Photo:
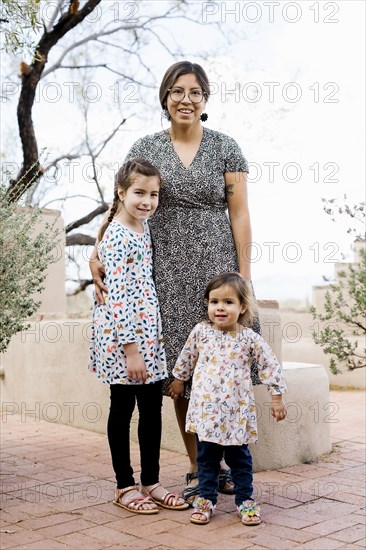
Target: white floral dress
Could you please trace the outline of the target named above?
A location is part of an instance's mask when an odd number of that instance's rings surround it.
[[[93,313],[93,323],[90,347],[89,371],[96,372],[99,379],[106,383],[115,384],[142,384],[131,379],[127,376],[126,361],[123,344],[137,342],[139,351],[143,357],[147,368],[147,383],[154,383],[167,377],[166,361],[161,328],[161,320],[157,297],[152,274],[152,245],[147,221],[143,223],[143,233],[135,232],[113,220],[107,228],[98,248],[98,255],[104,265],[106,273],[105,282],[109,292],[105,296],[105,304],[99,306],[95,303]]]
[[[243,328],[241,332],[216,331],[208,321],[196,325],[189,336],[173,370],[174,378],[186,381],[193,375],[191,396],[186,421],[186,431],[197,434],[200,441],[206,441],[224,445],[239,445],[258,442],[257,418],[250,372],[250,366],[254,358],[257,362],[260,381],[265,384],[272,395],[282,394],[286,389],[282,376],[281,367],[271,349],[262,337],[249,328]]]

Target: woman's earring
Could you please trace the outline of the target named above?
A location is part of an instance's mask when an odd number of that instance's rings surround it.
[[[202,113],[200,117],[200,120],[203,122],[207,121],[208,117],[208,114],[206,113]]]

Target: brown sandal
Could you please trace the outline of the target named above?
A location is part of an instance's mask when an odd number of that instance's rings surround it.
[[[152,494],[156,488],[161,487],[160,483],[156,483],[150,490],[143,486],[142,485],[142,490],[151,498],[154,503],[164,508],[174,510],[185,510],[189,508],[189,504],[181,497],[177,494],[167,491],[165,495],[161,498],[155,498]],[[177,502],[182,501],[180,504]]]
[[[115,497],[112,503],[130,512],[147,515],[156,514],[160,511],[159,510],[154,501],[150,496],[137,495],[128,499],[123,500],[123,496],[132,491],[138,491],[137,486],[130,486],[123,489],[116,489],[115,493]],[[142,508],[146,504],[155,504],[156,507],[148,509]]]

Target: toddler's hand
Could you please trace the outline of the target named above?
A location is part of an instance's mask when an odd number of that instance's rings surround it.
[[[183,397],[184,393],[184,382],[180,380],[176,379],[174,379],[174,381],[169,385],[168,390],[169,394],[172,399],[176,399],[180,397]]]
[[[147,372],[145,363],[140,353],[135,354],[127,356],[126,360],[127,366],[127,373],[129,377],[133,380],[137,381],[138,380],[145,383],[147,376]]]
[[[275,418],[277,422],[285,419],[287,412],[285,404],[282,399],[282,395],[274,395],[272,396],[271,405],[271,415]]]

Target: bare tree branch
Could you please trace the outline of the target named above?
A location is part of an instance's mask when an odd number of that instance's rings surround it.
[[[87,195],[78,194],[76,195],[71,195],[66,197],[68,199],[67,200],[75,198],[83,198],[99,203],[99,200]],[[65,197],[64,197],[61,198],[53,199],[44,204],[41,205],[41,208],[46,208],[51,204],[57,202],[63,202],[65,201]]]
[[[45,31],[37,45],[35,58],[30,66],[23,64],[22,71],[22,87],[19,100],[17,113],[18,117],[18,123],[23,152],[23,165],[15,180],[11,180],[7,193],[8,200],[14,201],[16,196],[23,193],[30,187],[31,183],[42,175],[43,171],[40,165],[39,160],[38,146],[34,130],[32,115],[32,111],[35,98],[35,92],[48,59],[48,55],[51,49],[63,36],[80,23],[87,17],[102,0],[88,0],[82,9],[75,12],[71,9],[61,17],[51,32]],[[74,4],[73,0],[70,3],[70,8]]]
[[[138,51],[132,51],[131,49],[127,48],[124,47],[119,44],[114,44],[110,42],[103,40],[97,39],[98,43],[107,45],[107,46],[118,49],[131,56],[136,56],[139,61],[139,62],[144,69],[149,73],[151,77],[155,80],[155,78],[151,69],[144,61]]]
[[[153,29],[146,29],[146,31],[153,35],[157,40],[159,43],[169,54],[174,56],[175,55],[163,41],[159,35],[160,34],[156,33]]]
[[[99,41],[99,38],[105,36],[110,36],[121,31],[152,30],[147,27],[147,25],[158,20],[171,19],[176,19],[175,15],[171,16],[172,13],[180,8],[176,6],[173,6],[162,15],[152,16],[142,23],[117,25],[119,26],[109,30],[106,30],[91,34],[67,47],[56,62],[46,70],[44,72],[42,78],[44,78],[51,73],[58,69],[62,68],[61,66],[62,62],[66,55],[80,46],[92,41]],[[187,16],[179,16],[183,19],[196,23],[197,21]],[[163,43],[159,37],[159,42],[166,47]],[[167,52],[171,53],[167,48]]]
[[[128,80],[146,88],[149,88],[154,89],[155,87],[155,85],[151,85],[145,82],[139,81],[134,78],[109,67],[106,64],[105,68],[111,72],[120,76],[126,80]]]
[[[104,195],[102,189],[99,183],[98,178],[96,166],[96,160],[97,156],[95,155],[94,150],[90,145],[88,127],[88,106],[86,106],[84,110],[85,121],[86,133],[86,144],[91,161],[93,172],[93,181],[94,179],[99,194],[103,205],[104,202],[105,204]]]
[[[62,7],[65,2],[65,0],[58,0],[57,4],[48,24],[46,28],[48,33],[49,32],[51,31],[56,20],[60,12]]]
[[[122,120],[119,124],[105,140],[101,143],[100,148],[95,154],[96,158],[99,156],[107,145],[119,130],[121,126],[125,124],[125,123],[130,117],[122,119]],[[96,146],[95,149],[97,148]]]
[[[61,63],[68,53],[82,45],[84,45],[91,41],[97,41],[100,36],[107,36],[123,30],[127,30],[130,31],[134,28],[141,27],[142,29],[142,25],[135,25],[137,26],[129,25],[121,25],[109,31],[101,31],[90,35],[86,37],[79,41],[75,42],[64,50],[64,51],[56,62],[46,70],[44,71],[43,78],[61,67]]]
[[[94,68],[108,68],[107,64],[87,64],[83,65],[61,65],[57,68],[62,69],[75,69]]]
[[[79,233],[74,233],[76,234],[67,235],[66,238],[66,246],[72,246],[79,245],[83,246],[87,245],[94,246],[95,244],[95,237],[92,237],[92,236]]]
[[[104,27],[101,31],[91,34],[67,47],[56,62],[47,69],[46,65],[50,51],[65,35],[80,23],[100,4],[102,0],[87,0],[83,7],[79,10],[79,0],[69,0],[67,11],[62,9],[66,2],[59,2],[53,14],[52,25],[52,30],[45,30],[36,48],[35,56],[30,66],[23,62],[21,70],[22,85],[18,108],[18,123],[23,152],[23,165],[16,178],[10,182],[8,190],[8,198],[14,200],[14,188],[18,186],[18,193],[22,194],[30,185],[30,180],[36,180],[42,175],[44,171],[40,164],[38,157],[38,147],[33,125],[32,112],[36,89],[40,80],[58,68],[64,68],[62,62],[67,54],[90,41],[98,42],[99,38],[112,36],[123,31],[135,34],[135,43],[139,41],[139,32],[152,31],[151,26],[158,21],[176,19],[179,11],[185,2],[179,2],[172,5],[162,14],[147,16],[133,24],[120,23],[111,28]],[[155,87],[145,81],[141,82],[128,76],[122,71],[113,68],[107,64],[97,64],[101,67],[123,78],[145,86]],[[163,47],[172,55],[161,39],[158,33],[152,33]],[[196,19],[180,14],[181,19],[197,23]],[[95,67],[94,63],[76,66],[78,67]],[[29,171],[30,166],[34,166],[29,174],[23,178]],[[66,67],[75,66],[68,63]],[[58,22],[54,23],[58,16]]]
[[[90,222],[91,221],[97,216],[101,214],[102,214],[108,210],[109,206],[107,203],[103,203],[94,210],[85,216],[69,224],[65,227],[65,232],[66,234],[75,229]]]
[[[74,160],[84,155],[81,152],[77,153],[71,154],[73,153],[66,154],[56,158],[45,167],[44,170],[45,173],[51,169],[51,168],[56,167],[59,163],[60,161],[65,160],[70,160],[68,161]]]
[[[91,279],[81,279],[79,283],[79,287],[76,288],[73,292],[69,294],[70,296],[74,296],[85,290],[89,285],[93,284],[93,280]]]

